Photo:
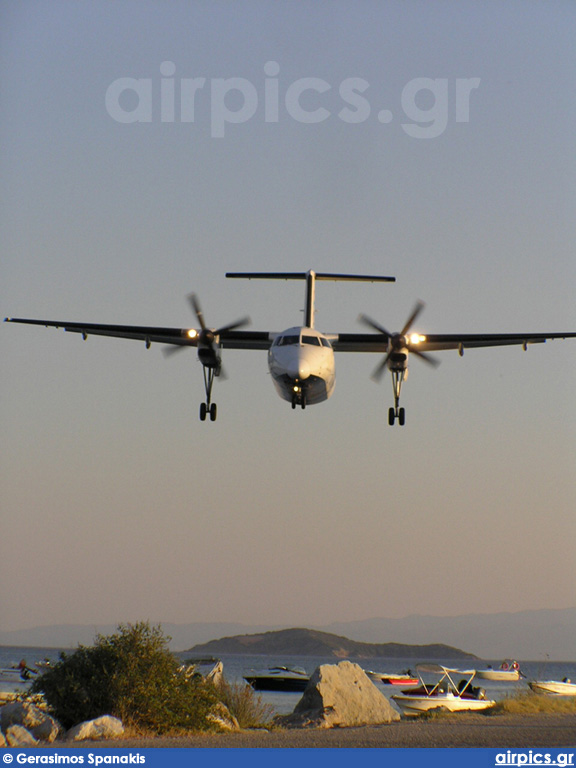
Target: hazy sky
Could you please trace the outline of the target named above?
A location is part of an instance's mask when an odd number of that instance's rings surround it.
[[[576,332],[575,3],[567,2],[238,2],[23,2],[2,4],[0,24],[2,86],[0,108],[1,315],[56,320],[184,326],[193,323],[185,294],[198,292],[209,324],[222,325],[249,313],[254,330],[280,330],[301,321],[304,295],[302,283],[226,281],[226,270],[317,270],[397,275],[397,284],[319,284],[316,323],[323,332],[358,331],[357,315],[363,311],[393,330],[401,327],[417,298],[427,302],[417,328],[422,332]],[[224,360],[229,380],[215,384],[218,422],[198,422],[203,375],[194,351],[165,360],[158,345],[68,334],[51,329],[2,324],[0,628],[6,630],[56,623],[233,621],[298,625],[417,613],[449,615],[576,605],[576,341],[557,341],[531,347],[441,353],[442,365],[435,371],[413,360],[402,400],[408,414],[405,428],[386,425],[393,392],[387,377],[379,387],[368,378],[380,358],[373,355],[338,355],[336,393],[327,403],[296,412],[274,393],[263,352],[228,351]]]

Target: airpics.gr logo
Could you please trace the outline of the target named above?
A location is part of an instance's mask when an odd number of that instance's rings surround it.
[[[552,754],[547,752],[542,752],[530,749],[525,751],[519,751],[507,750],[506,752],[498,753],[495,758],[494,766],[545,766],[549,768],[556,766],[560,768],[571,768],[575,764],[574,759],[575,755],[574,752]]]
[[[394,122],[396,116],[387,108],[376,109],[369,98],[371,85],[361,77],[346,77],[336,86],[319,77],[303,77],[285,85],[280,78],[280,64],[269,60],[263,67],[263,78],[257,85],[243,77],[217,78],[195,77],[176,77],[176,65],[171,61],[164,61],[159,67],[161,78],[120,77],[108,86],[105,96],[105,106],[110,117],[118,123],[197,123],[208,119],[212,138],[224,138],[227,126],[249,122],[256,117],[269,124],[288,119],[304,124],[317,124],[333,118],[348,124],[360,124],[372,118],[384,126]],[[409,81],[403,88],[400,97],[402,116],[401,128],[410,137],[420,139],[435,139],[444,132],[451,118],[457,123],[469,123],[471,92],[479,88],[481,78],[439,78],[417,77]],[[332,103],[337,92],[336,107]]]

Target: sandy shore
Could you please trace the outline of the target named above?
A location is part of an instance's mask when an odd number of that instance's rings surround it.
[[[576,747],[576,717],[572,715],[507,715],[489,716],[464,713],[459,715],[431,720],[402,721],[380,726],[323,730],[305,730],[245,731],[227,734],[196,735],[178,738],[128,739],[100,742],[65,743],[66,747],[96,748],[228,748],[416,748],[477,747],[507,748],[552,747]],[[53,746],[65,746],[61,741]]]

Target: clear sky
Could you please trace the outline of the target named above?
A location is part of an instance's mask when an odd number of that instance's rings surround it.
[[[209,323],[218,326],[250,314],[253,330],[280,330],[300,322],[304,298],[302,283],[229,281],[228,270],[308,270],[393,274],[397,284],[319,284],[316,323],[323,332],[358,331],[357,315],[364,311],[392,330],[399,330],[417,298],[427,302],[417,328],[422,332],[576,332],[575,6],[574,2],[376,2],[93,2],[23,1],[0,8],[0,183],[1,315],[56,320],[184,326],[194,323],[185,296],[196,290]],[[405,428],[386,425],[393,392],[387,377],[379,387],[368,378],[379,358],[373,355],[339,355],[335,395],[323,405],[294,411],[275,395],[263,352],[227,352],[228,381],[216,383],[217,423],[198,422],[203,376],[194,351],[165,360],[158,346],[64,333],[51,329],[2,324],[0,627],[5,630],[56,623],[235,621],[275,625],[305,625],[416,613],[444,615],[568,607],[576,604],[576,341],[557,341],[531,347],[440,353],[442,364],[436,371],[413,360],[402,400],[408,414]]]

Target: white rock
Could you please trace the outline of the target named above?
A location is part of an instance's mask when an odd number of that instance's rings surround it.
[[[6,732],[11,725],[17,725],[22,726],[28,730],[35,739],[51,742],[55,740],[61,730],[61,726],[54,718],[38,707],[28,702],[11,702],[2,707],[0,717],[1,726],[2,730]]]
[[[66,735],[67,739],[76,741],[85,740],[96,740],[117,738],[123,735],[124,729],[121,721],[117,718],[107,715],[89,721],[85,721],[71,728]]]
[[[27,729],[20,725],[10,725],[5,732],[6,740],[9,746],[14,747],[35,746],[39,743]]]
[[[218,661],[208,673],[205,679],[213,684],[217,687],[222,683],[224,679],[223,670],[223,661]]]
[[[374,684],[359,665],[345,660],[337,665],[321,665],[315,670],[301,699],[296,706],[292,714],[279,720],[288,727],[316,727],[323,728],[371,725],[387,723],[401,719],[399,713],[393,709],[385,696]]]

